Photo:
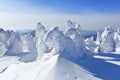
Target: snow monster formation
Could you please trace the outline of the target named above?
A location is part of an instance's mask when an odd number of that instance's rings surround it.
[[[18,33],[16,33],[12,35],[7,42],[7,44],[6,48],[8,49],[6,53],[4,54],[13,55],[17,55],[22,53],[22,43],[20,39],[20,34]]]
[[[103,33],[101,34],[101,38],[100,51],[103,52],[114,52],[115,50],[115,45],[114,34],[114,30],[110,27],[105,27],[105,29]]]
[[[109,26],[104,28],[106,29],[100,34],[100,32],[97,32],[96,40],[93,40],[93,37],[87,38],[85,41],[86,46],[89,50],[94,52],[95,53],[102,53],[115,52],[117,47],[119,46],[119,28],[115,34],[114,30]]]
[[[2,50],[6,50],[2,52],[5,52],[3,54],[11,55],[15,55],[21,53],[22,51],[22,47],[19,35],[19,34],[17,31],[16,33],[13,31],[11,31],[9,30],[5,31],[4,30],[0,32],[0,42],[2,46],[0,47],[4,49]],[[16,47],[17,46],[19,47]]]
[[[6,46],[8,38],[7,40],[7,37],[6,32],[2,29],[0,29],[0,56],[2,56],[7,50],[5,46]]]
[[[35,43],[34,38],[31,33],[24,33],[26,34],[21,34],[20,37],[22,44],[22,51],[24,55],[24,57],[23,55],[20,59],[20,61],[27,62],[28,62],[36,60],[37,54],[38,56],[36,47]]]
[[[47,47],[43,40],[44,40],[44,37],[47,32],[47,31],[43,25],[39,22],[36,27],[35,34],[35,42],[38,55],[40,58],[43,54],[44,52],[45,54],[48,50],[47,49]]]
[[[116,51],[119,51],[120,53],[120,30],[119,27],[115,33],[114,38],[116,46]]]
[[[118,27],[117,31],[115,31],[109,26],[104,28],[106,29],[101,33],[97,31],[97,33],[96,40],[93,40],[93,37],[88,37],[90,38],[85,39],[85,44],[87,49],[92,52],[97,54],[98,53],[103,53],[116,52],[120,52],[120,30]]]
[[[10,30],[5,31],[2,29],[0,29],[0,55],[1,57],[4,53],[5,54],[9,47],[11,43],[11,37],[12,39],[15,34],[14,31]],[[11,47],[12,47],[12,46],[11,45]]]
[[[80,25],[78,24],[73,23],[69,20],[68,19],[67,23],[72,23],[70,24],[72,25],[68,24],[69,29],[68,27],[68,30],[67,30],[65,35],[70,38],[71,38],[74,44],[75,48],[75,49],[72,50],[76,52],[74,54],[79,57],[83,57],[90,56],[88,57],[93,56],[93,53],[89,52],[88,51],[85,46],[84,38],[83,37],[81,33],[82,31]],[[72,26],[72,27],[71,28],[71,26]]]
[[[35,33],[35,36],[36,46],[39,57],[41,57],[45,54],[50,53],[52,52],[53,56],[54,54],[58,54],[58,53],[62,55],[63,56],[67,56],[77,58],[81,58],[89,56],[89,57],[94,55],[93,54],[93,53],[88,52],[88,51],[85,46],[84,38],[82,36],[81,32],[81,28],[79,24],[73,23],[69,20],[67,22],[68,26],[68,30],[67,28],[66,32],[64,32],[60,30],[59,31],[59,27],[55,27],[51,29],[48,32],[45,28],[45,27],[40,24],[38,24],[38,26],[36,27],[38,27]]]
[[[64,43],[65,45],[64,40],[65,42],[64,34],[60,31],[58,27],[55,27],[49,31],[48,32],[45,36],[44,42],[46,43],[48,50],[48,52],[51,52],[54,48],[55,53],[60,53],[64,51]]]
[[[59,54],[62,56],[67,57],[80,59],[81,58],[91,57],[96,53],[102,53],[118,51],[120,47],[120,29],[118,29],[115,33],[114,30],[110,27],[105,27],[105,31],[104,29],[103,33],[97,32],[96,42],[93,38],[94,37],[90,37],[86,39],[83,38],[82,30],[80,24],[76,24],[76,23],[69,20],[67,22],[68,27],[65,32],[62,31],[58,28],[60,27],[55,27],[47,31],[44,26],[40,23],[37,24],[36,29],[34,35],[30,32],[23,33],[11,31],[10,30],[6,31],[5,31],[2,29],[0,29],[0,51],[1,51],[0,55],[21,55],[23,56],[19,59],[22,61],[27,62],[32,61],[37,59],[41,59],[43,56],[47,54],[52,55]]]
[[[90,37],[86,39],[85,40],[86,48],[90,51],[96,54],[98,53],[99,45],[99,44],[96,40],[95,42],[92,35],[91,37]]]
[[[72,22],[72,21],[69,20],[67,21],[68,29],[64,32],[59,29],[59,27],[55,27],[47,31],[44,26],[40,23],[37,24],[36,29],[34,35],[30,32],[23,33],[11,31],[5,31],[2,29],[0,29],[0,49],[1,53],[0,55],[21,55],[20,61],[28,62],[31,61],[38,59],[39,59],[43,56],[47,54],[53,55],[58,54],[60,54],[62,56],[68,57],[68,56],[72,58],[79,58],[77,59],[88,57],[92,57],[94,54],[87,49],[85,43],[84,39],[82,35],[82,31],[80,25]]]

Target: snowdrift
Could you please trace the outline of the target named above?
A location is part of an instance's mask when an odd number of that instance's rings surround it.
[[[100,79],[95,77],[95,76],[91,75],[93,74],[89,72],[84,69],[78,65],[69,61],[66,59],[59,56],[59,54],[57,54],[50,58],[49,56],[48,56],[41,58],[42,59],[31,63],[24,63],[18,62],[13,64],[9,67],[8,68],[6,71],[0,74],[0,79],[3,80],[70,80],[68,79],[73,80],[100,80]]]

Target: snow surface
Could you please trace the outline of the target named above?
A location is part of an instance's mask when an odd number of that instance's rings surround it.
[[[85,39],[84,39],[83,35],[88,35],[84,33],[80,25],[75,22],[68,20],[67,23],[68,27],[65,31],[61,31],[58,27],[54,27],[50,30],[46,30],[44,26],[39,22],[36,27],[35,34],[33,31],[25,32],[26,33],[15,32],[10,30],[4,31],[4,29],[0,29],[0,80],[120,80],[120,75],[119,77],[120,71],[120,29],[117,29],[117,31],[115,31],[109,26],[104,28],[106,29],[101,33],[98,30],[97,33],[96,40],[94,39],[94,35]],[[93,34],[88,34],[91,35]]]

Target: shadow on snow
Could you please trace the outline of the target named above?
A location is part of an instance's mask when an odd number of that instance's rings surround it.
[[[118,65],[116,65],[105,61],[120,61],[120,54],[114,54],[108,53],[110,54],[105,53],[103,54],[99,54],[98,56],[110,57],[114,59],[107,59],[93,58],[85,59],[81,60],[69,59],[71,61],[81,66],[85,69],[90,72],[95,76],[101,79],[106,80],[120,80],[120,66]]]

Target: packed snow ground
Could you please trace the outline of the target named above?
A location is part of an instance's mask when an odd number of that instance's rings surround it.
[[[31,31],[32,32],[22,33],[16,32],[8,30],[9,31],[5,31],[2,29],[0,29],[0,80],[119,80],[120,78],[119,73],[120,75],[120,29],[117,29],[117,31],[115,31],[110,27],[105,27],[105,29],[101,34],[98,30],[96,40],[92,37],[88,37],[86,40],[83,36],[83,34],[80,25],[72,22],[73,21],[67,20],[68,28],[66,31],[62,31],[58,28],[60,27],[55,27],[49,30],[46,30],[44,26],[40,23],[38,23],[35,32]]]
[[[26,63],[18,61],[19,57],[11,56],[4,56],[0,58],[0,72],[1,70],[0,76],[0,80],[27,80],[25,79],[32,80],[119,80],[120,78],[119,73],[120,75],[120,55],[115,53],[110,53],[108,54],[102,54],[94,56],[94,58],[81,60],[74,60],[66,59],[62,57],[59,56],[59,54],[55,55],[51,57],[48,57],[48,55],[44,55],[46,56],[40,59],[42,60],[38,60],[33,62]]]

